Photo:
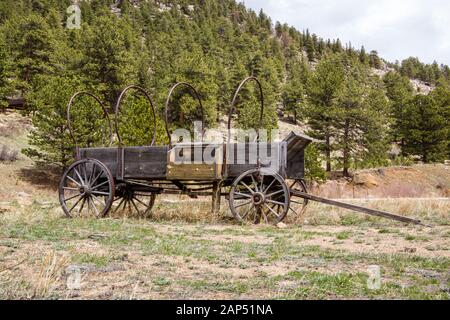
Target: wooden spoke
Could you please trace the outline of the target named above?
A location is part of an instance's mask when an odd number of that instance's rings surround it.
[[[271,203],[276,204],[282,206],[284,206],[284,203],[278,201],[268,200],[266,201],[269,203]]]
[[[97,180],[99,179],[102,174],[102,172],[99,172],[97,176],[93,180],[90,184],[90,185],[94,185]]]
[[[93,179],[95,175],[97,167],[95,166],[93,166],[92,169],[89,179],[89,185],[93,186],[91,185],[93,185],[95,181]]]
[[[251,175],[250,175],[254,185],[255,185],[256,191],[259,192],[259,190],[258,185],[252,173]]]
[[[136,212],[139,212],[140,211],[133,199],[133,197],[130,201],[133,205],[134,209],[135,207]]]
[[[273,196],[284,192],[284,190],[282,189],[280,190],[279,190],[268,195],[265,197],[269,198]]]
[[[241,181],[240,183],[245,187],[251,192],[252,195],[254,192],[245,182]]]
[[[238,208],[252,203],[252,200],[249,200],[245,202],[235,206],[235,208]]]
[[[114,199],[115,188],[114,184],[114,180],[108,168],[98,160],[92,159],[84,159],[76,162],[70,166],[62,176],[59,187],[59,195],[60,203],[64,212],[69,217],[80,216],[89,216],[94,212],[95,216],[102,217],[108,213]],[[93,190],[90,187],[96,180],[95,176],[100,178],[101,174],[105,176],[105,181],[95,187],[96,188],[102,187],[101,191]],[[99,200],[95,195],[104,197],[104,202]],[[74,183],[78,188],[70,187],[70,183]],[[73,210],[78,207],[76,214]],[[73,204],[70,200],[76,200]],[[82,200],[80,208],[79,205]]]
[[[234,194],[241,197],[250,198],[253,196],[246,194],[238,192],[235,192]]]
[[[121,200],[117,207],[115,208],[114,213],[116,213],[121,206],[122,204],[125,200],[124,198],[120,198],[118,199],[122,199]]]
[[[261,173],[261,181],[259,191],[261,192],[265,192],[263,191],[264,179],[264,174]]]
[[[131,186],[126,186],[122,191],[122,193],[116,201],[120,200],[119,204],[115,208],[113,212],[118,214],[130,217],[147,217],[153,207],[156,196],[154,193],[147,193],[142,191],[138,192],[134,191]]]
[[[84,196],[82,204],[78,212],[80,215],[84,207],[86,200],[86,199]]]
[[[141,204],[147,207],[149,207],[149,205],[144,203],[144,202],[139,199],[135,197],[132,198]]]
[[[267,216],[264,211],[265,210],[261,210],[262,215],[264,219],[264,221],[267,225],[269,222],[268,217]]]
[[[75,173],[79,179],[82,184],[83,184],[85,183],[80,174],[76,168],[75,166],[73,169]]]
[[[94,194],[90,194],[92,195],[92,199],[97,201],[101,207],[103,205],[105,204],[97,198]]]
[[[79,189],[78,188],[64,187],[63,188],[64,190],[75,191],[79,191]]]
[[[83,186],[81,184],[68,175],[67,174],[67,178],[71,181],[73,182],[80,187]]]
[[[102,195],[107,196],[110,194],[106,192],[96,191],[92,191],[92,194],[98,195]]]
[[[69,212],[73,212],[72,211],[79,203],[83,198],[81,195],[80,197],[75,203],[69,210]]]
[[[101,216],[100,215],[98,210],[91,196],[90,198],[89,196],[88,200],[90,204],[91,202],[92,206],[93,207],[97,217]]]
[[[66,202],[69,201],[77,197],[83,196],[79,194],[75,194],[77,195],[72,196],[63,200]]]
[[[86,184],[90,184],[89,183],[87,175],[87,169],[86,164],[82,165],[81,166],[82,170],[81,170],[83,174],[84,180]]]
[[[276,212],[265,203],[264,205],[278,218],[279,216],[277,212]]]
[[[245,219],[252,210],[253,209],[255,208],[253,206],[249,206],[251,207],[246,211],[246,213],[240,218]]]
[[[265,188],[263,192],[266,193],[270,188],[276,180],[277,179],[273,179],[272,181],[267,188]]]
[[[93,190],[95,190],[104,185],[108,183],[108,181],[104,181],[104,182],[97,185],[91,188]]]

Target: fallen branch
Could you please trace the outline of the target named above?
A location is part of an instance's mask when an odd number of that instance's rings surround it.
[[[25,259],[16,264],[9,267],[3,268],[5,269],[0,270],[0,273],[2,273],[8,270],[14,269],[15,268],[25,262],[28,259]]]

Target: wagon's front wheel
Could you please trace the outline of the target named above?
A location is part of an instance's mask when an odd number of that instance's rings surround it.
[[[71,217],[82,216],[86,217],[90,216],[103,217],[108,213],[114,199],[114,190],[115,192],[114,180],[110,171],[104,164],[97,160],[93,159],[83,159],[72,164],[63,175],[59,187],[59,199],[63,210],[67,217]]]
[[[271,223],[275,224],[281,222],[285,217],[289,209],[290,201],[290,194],[287,186],[283,178],[276,173],[266,169],[253,169],[243,173],[233,182],[229,197],[230,208],[236,219],[242,222],[247,221],[252,221],[257,224],[262,220],[266,223]]]

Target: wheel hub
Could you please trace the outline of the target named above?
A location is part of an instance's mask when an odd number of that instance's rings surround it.
[[[255,192],[252,196],[252,198],[253,204],[258,206],[261,205],[265,202],[265,197],[263,193],[259,192]]]
[[[86,195],[86,196],[90,196],[92,191],[90,187],[85,185],[84,185],[79,188],[79,192]]]

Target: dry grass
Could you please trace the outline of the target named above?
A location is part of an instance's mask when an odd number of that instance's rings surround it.
[[[410,167],[393,167],[358,171],[352,180],[339,179],[329,181],[312,189],[312,193],[335,199],[344,198],[366,198],[370,197],[383,198],[400,198],[423,197],[448,197],[448,191],[450,184],[450,167],[442,164],[431,164],[426,165],[417,165]]]
[[[51,297],[60,284],[60,281],[62,277],[63,271],[70,261],[66,256],[62,256],[52,251],[44,255],[38,265],[38,271],[31,280],[31,282],[33,285],[33,294],[31,298],[40,298]]]
[[[384,199],[380,200],[360,199],[344,200],[350,203],[384,211],[421,220],[425,223],[433,225],[450,225],[450,199],[420,199],[410,198],[408,199]],[[360,213],[358,213],[339,208],[317,203],[312,203],[308,205],[304,219],[306,224],[320,225],[321,224],[331,225],[368,224],[387,225],[402,224],[398,222],[374,217]]]

